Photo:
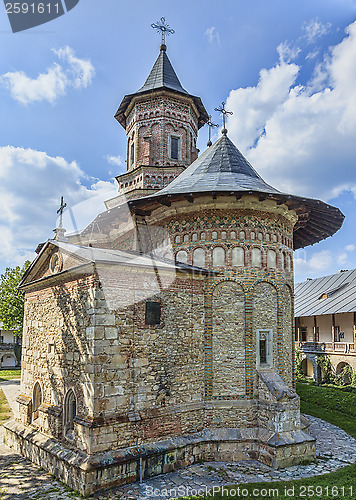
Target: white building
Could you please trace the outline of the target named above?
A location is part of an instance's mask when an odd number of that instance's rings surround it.
[[[295,298],[296,342],[302,353],[302,368],[305,375],[317,381],[321,381],[323,377],[322,371],[318,365],[317,360],[320,355],[329,357],[333,367],[334,374],[340,374],[345,367],[349,366],[356,372],[356,351],[355,347],[356,325],[356,269],[349,271],[340,271],[336,274],[314,279],[309,279],[295,285]]]
[[[18,336],[14,335],[14,332],[10,330],[4,330],[2,322],[0,325],[0,368],[7,368],[16,367],[18,364],[15,354],[15,345],[21,343],[21,340]]]

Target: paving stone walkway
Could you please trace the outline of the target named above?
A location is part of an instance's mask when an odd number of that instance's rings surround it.
[[[206,462],[202,464],[197,464],[175,472],[158,476],[142,483],[135,483],[116,488],[107,492],[87,497],[99,500],[119,499],[124,500],[153,500],[175,498],[179,496],[203,494],[213,488],[234,484],[242,485],[251,482],[259,482],[305,478],[330,472],[351,463],[356,462],[356,441],[340,429],[326,422],[314,417],[308,417],[311,422],[311,434],[317,438],[317,448],[318,462],[314,464],[291,467],[279,470],[275,470],[256,461],[224,462]],[[10,450],[3,444],[3,428],[0,427],[0,500],[66,500],[82,497],[56,480],[44,471]]]

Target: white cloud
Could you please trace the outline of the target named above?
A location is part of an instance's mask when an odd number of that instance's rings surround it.
[[[356,198],[356,142],[356,55],[356,21],[347,28],[346,35],[342,42],[331,49],[329,54],[322,65],[318,65],[310,82],[304,86],[298,85],[297,79],[300,67],[294,63],[288,63],[281,60],[273,68],[261,70],[257,86],[232,90],[227,100],[227,108],[235,112],[228,122],[228,128],[232,139],[266,180],[277,188],[292,193],[329,199],[336,197],[344,191],[352,191]]]
[[[296,59],[301,50],[300,48],[296,46],[292,46],[286,41],[278,45],[277,49],[280,59],[281,62],[289,62],[292,60]]]
[[[214,42],[220,45],[220,37],[219,33],[214,26],[211,27],[206,29],[205,33],[204,33],[210,43],[214,43]]]
[[[308,43],[313,43],[317,39],[329,33],[333,24],[329,23],[330,22],[324,24],[317,18],[310,21],[303,24],[303,29],[305,38],[307,39]]]
[[[350,244],[337,251],[331,250],[314,251],[309,258],[307,257],[308,253],[304,250],[297,250],[294,254],[294,269],[296,277],[296,281],[301,281],[306,276],[313,277],[336,273],[335,264],[343,268],[345,267],[350,267],[349,255],[348,254],[356,249],[356,245]]]
[[[124,163],[121,156],[119,155],[115,156],[111,155],[106,155],[105,158],[111,165],[118,166],[123,166],[124,164]]]
[[[305,257],[301,256],[301,252],[296,252],[294,259],[294,269],[296,275],[301,274],[311,276],[328,274],[328,270],[333,268],[334,261],[332,252],[329,250],[323,250],[318,252],[314,252],[310,258],[311,259],[306,259]]]
[[[314,59],[319,55],[320,51],[320,49],[319,48],[315,48],[315,49],[308,53],[305,58],[306,60],[310,60]]]
[[[91,82],[95,72],[94,68],[90,61],[76,57],[74,52],[69,46],[56,50],[52,50],[63,64],[61,65],[55,62],[46,72],[39,74],[35,79],[28,76],[22,71],[10,72],[3,74],[0,78],[0,83],[10,90],[11,97],[21,103],[26,105],[33,102],[46,101],[53,103],[60,97],[66,94],[67,90],[72,87],[78,89],[87,87]]]
[[[347,245],[345,246],[345,250],[348,252],[352,252],[355,251],[356,247],[356,245],[352,244]]]
[[[111,183],[88,178],[80,168],[76,162],[69,162],[60,157],[51,157],[44,152],[7,146],[0,148],[0,237],[2,243],[0,247],[0,260],[6,265],[13,265],[22,264],[26,258],[31,258],[38,243],[53,237],[52,230],[56,227],[57,211],[62,194],[75,219],[75,225],[83,229],[97,214],[105,209],[103,200],[114,196],[117,192],[117,188]],[[77,210],[76,205],[89,199],[86,205],[82,204]],[[84,183],[92,184],[87,188]]]

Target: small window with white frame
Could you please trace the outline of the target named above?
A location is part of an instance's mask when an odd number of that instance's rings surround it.
[[[257,361],[257,367],[270,366],[272,366],[273,362],[273,358],[272,335],[272,330],[268,329],[264,330],[260,329],[261,330],[257,330],[256,335],[257,347],[256,351]]]

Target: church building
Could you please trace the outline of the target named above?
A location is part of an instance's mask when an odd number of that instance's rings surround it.
[[[146,478],[205,460],[227,461],[253,459],[280,469],[315,457],[315,440],[309,435],[309,423],[301,414],[294,378],[293,250],[312,244],[337,232],[344,219],[339,209],[317,200],[286,194],[267,184],[230,140],[225,125],[220,138],[198,156],[197,134],[210,118],[200,98],[188,93],[182,86],[167,55],[167,47],[163,42],[157,59],[144,85],[136,92],[124,97],[115,116],[127,133],[127,172],[117,177],[119,193],[81,234],[68,238],[60,226],[55,237],[44,244],[19,285],[26,295],[22,359],[22,393],[19,397],[19,418],[6,423],[6,443],[82,494]]]

